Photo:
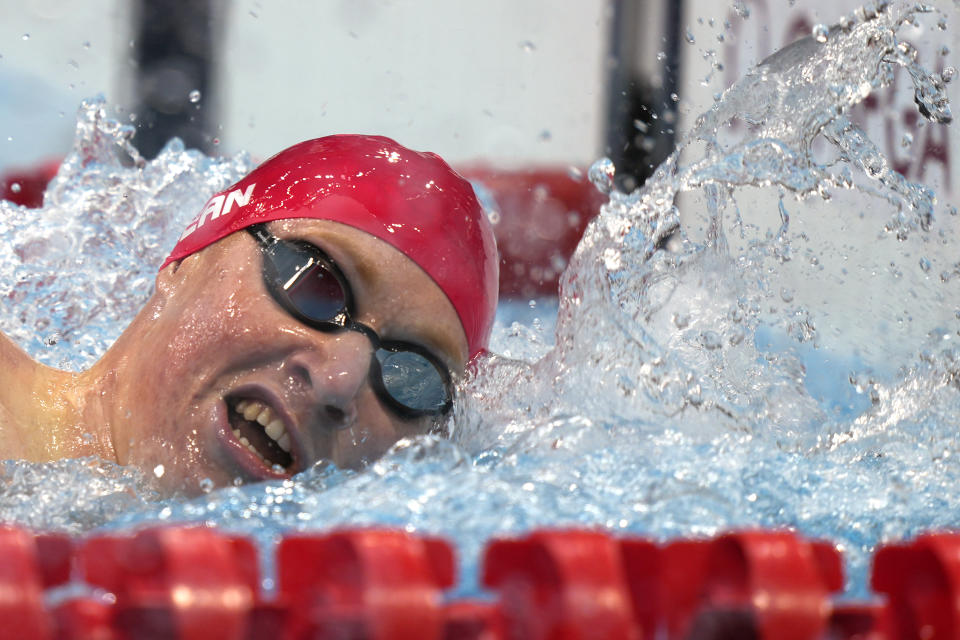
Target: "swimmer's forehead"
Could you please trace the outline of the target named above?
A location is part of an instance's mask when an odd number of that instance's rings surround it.
[[[463,367],[469,354],[466,335],[452,304],[440,288],[422,268],[396,248],[371,234],[338,222],[300,218],[279,220],[269,223],[270,230],[281,238],[298,238],[314,244],[331,256],[347,278],[356,298],[358,320],[369,324],[386,339],[402,340],[422,345],[438,356],[454,371]]]

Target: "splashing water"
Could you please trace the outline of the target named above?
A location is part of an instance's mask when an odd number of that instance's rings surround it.
[[[918,111],[933,124],[950,121],[945,77],[925,71],[899,32],[926,9],[881,3],[780,51],[728,89],[642,189],[627,195],[613,189],[613,166],[602,160],[590,173],[611,199],[590,226],[564,275],[553,340],[544,305],[524,312],[505,304],[494,334],[493,355],[461,390],[448,439],[430,437],[404,442],[363,472],[345,472],[322,463],[292,480],[216,490],[194,500],[159,500],[138,473],[87,460],[44,465],[6,462],[0,494],[5,519],[71,532],[175,521],[210,522],[269,542],[285,530],[379,523],[445,535],[456,541],[464,567],[463,588],[473,591],[480,544],[493,535],[547,525],[581,524],[656,537],[709,533],[739,525],[788,526],[834,540],[847,552],[853,594],[865,589],[866,556],[878,542],[960,522],[960,505],[951,496],[960,479],[955,431],[960,405],[960,263],[956,262],[956,218],[937,219],[934,192],[899,175],[850,114],[855,104],[890,85],[898,67],[913,80]],[[11,304],[1,327],[43,361],[80,369],[98,357],[146,298],[154,270],[190,213],[250,167],[248,158],[209,159],[172,143],[152,162],[143,162],[129,144],[129,132],[105,117],[101,102],[81,108],[76,146],[49,191],[42,211],[27,211],[0,202],[0,234],[13,249],[0,260],[0,288]],[[59,493],[71,474],[77,492]]]
[[[195,151],[186,151],[179,140],[171,141],[154,162],[145,162],[130,142],[134,129],[107,117],[103,99],[87,101],[80,107],[75,144],[45,193],[43,210],[30,210],[0,200],[0,233],[9,249],[0,256],[0,296],[8,301],[0,321],[0,329],[43,363],[78,371],[93,364],[148,299],[156,271],[191,216],[212,193],[227,186],[254,167],[245,154],[231,159],[210,159]]]

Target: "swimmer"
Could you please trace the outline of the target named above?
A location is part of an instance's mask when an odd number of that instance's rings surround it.
[[[166,489],[195,493],[204,485],[289,477],[323,459],[345,468],[357,468],[385,453],[398,439],[436,430],[451,410],[455,384],[469,362],[487,347],[497,300],[497,254],[492,230],[469,184],[434,154],[414,152],[384,137],[343,135],[305,141],[275,155],[234,185],[213,196],[186,229],[158,273],[152,297],[110,349],[87,371],[72,374],[38,364],[0,333],[0,455],[39,462],[90,455],[141,468]]]

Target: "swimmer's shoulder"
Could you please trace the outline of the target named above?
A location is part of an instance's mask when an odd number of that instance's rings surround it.
[[[35,371],[40,365],[35,361],[23,350],[1,331],[0,333],[0,399],[4,394],[6,387],[17,386],[21,383],[26,382],[25,377],[32,377]]]
[[[39,460],[47,457],[43,427],[37,429],[38,425],[45,425],[49,422],[44,414],[46,402],[38,402],[37,390],[66,372],[59,372],[37,362],[7,336],[0,331],[0,459],[16,459]]]
[[[0,459],[26,458],[28,448],[17,414],[17,408],[23,401],[22,395],[18,398],[18,394],[24,394],[25,383],[30,384],[25,378],[30,376],[32,359],[8,337],[0,331]]]

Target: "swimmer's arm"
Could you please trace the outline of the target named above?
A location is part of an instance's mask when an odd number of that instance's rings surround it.
[[[45,367],[36,362],[7,336],[0,331],[0,459],[37,459],[38,452],[32,451],[28,441],[29,425],[32,415],[37,412],[32,408],[33,389],[38,375]]]

